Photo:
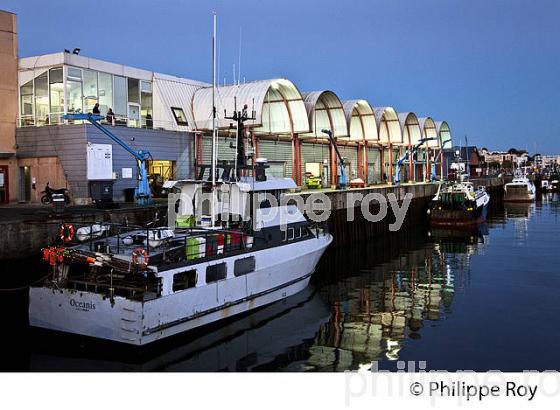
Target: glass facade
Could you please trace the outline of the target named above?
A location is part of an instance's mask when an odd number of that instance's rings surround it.
[[[20,86],[20,111],[19,126],[38,126],[64,123],[63,114],[69,113],[92,112],[95,104],[99,103],[100,114],[105,117],[110,107],[115,115],[115,124],[133,127],[144,127],[151,128],[153,124],[152,116],[153,112],[152,82],[119,76],[97,71],[68,66],[58,66],[41,73],[31,80]]]

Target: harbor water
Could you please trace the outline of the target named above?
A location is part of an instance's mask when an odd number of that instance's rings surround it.
[[[371,239],[350,248],[330,249],[323,257],[308,289],[290,298],[226,322],[170,339],[138,351],[75,336],[47,334],[30,330],[27,325],[27,289],[6,291],[42,277],[37,260],[1,265],[3,334],[9,339],[2,352],[2,370],[33,371],[337,371],[368,369],[375,363],[380,369],[403,369],[403,361],[415,363],[416,368],[445,370],[508,371],[559,369],[560,361],[558,318],[560,314],[560,206],[559,197],[548,194],[533,204],[497,205],[491,211],[487,223],[474,230],[440,230],[422,226],[379,239]]]

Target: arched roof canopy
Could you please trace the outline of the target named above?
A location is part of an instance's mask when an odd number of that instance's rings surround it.
[[[391,107],[374,107],[374,111],[378,128],[379,141],[383,144],[392,143],[398,145],[403,143],[403,139],[399,120],[396,111]]]
[[[401,127],[403,142],[410,145],[415,146],[419,141],[422,137],[422,133],[417,116],[412,112],[408,112],[404,113],[398,113],[399,122]]]
[[[303,138],[327,138],[327,136],[320,131],[323,129],[331,129],[334,137],[348,137],[348,129],[345,115],[342,103],[335,93],[327,90],[317,91],[302,94],[307,112],[311,132],[299,135]]]
[[[436,129],[440,144],[440,147],[446,149],[452,148],[453,143],[452,142],[452,138],[450,129],[446,121],[437,121],[435,123]]]
[[[219,129],[228,129],[231,122],[223,117],[233,115],[235,108],[240,111],[246,103],[250,114],[254,109],[256,120],[244,123],[248,127],[253,127],[255,133],[286,134],[308,132],[310,128],[306,111],[302,96],[296,86],[290,81],[286,79],[274,79],[250,82],[244,84],[218,87],[216,95],[216,106]],[[193,98],[193,112],[197,130],[210,130],[212,126],[212,87],[205,87],[196,91]]]
[[[367,100],[349,100],[343,102],[343,106],[350,140],[355,141],[378,141],[378,134],[375,116],[373,109]]]
[[[439,147],[439,140],[438,135],[434,121],[431,117],[423,117],[418,119],[420,127],[422,131],[422,138],[436,138],[427,142],[423,147],[427,146],[431,148],[435,147]]]

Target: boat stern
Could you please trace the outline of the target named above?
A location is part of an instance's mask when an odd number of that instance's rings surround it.
[[[103,295],[91,292],[59,289],[43,286],[41,287],[31,287],[29,293],[29,322],[31,326],[63,332],[72,333],[136,345],[142,345],[142,315],[143,303],[119,297],[115,297],[112,301]]]

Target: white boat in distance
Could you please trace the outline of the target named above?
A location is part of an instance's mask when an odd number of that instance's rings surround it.
[[[522,173],[520,170],[516,170],[512,182],[506,183],[504,187],[504,202],[533,202],[536,197],[536,188],[533,182],[528,178],[526,174]]]

